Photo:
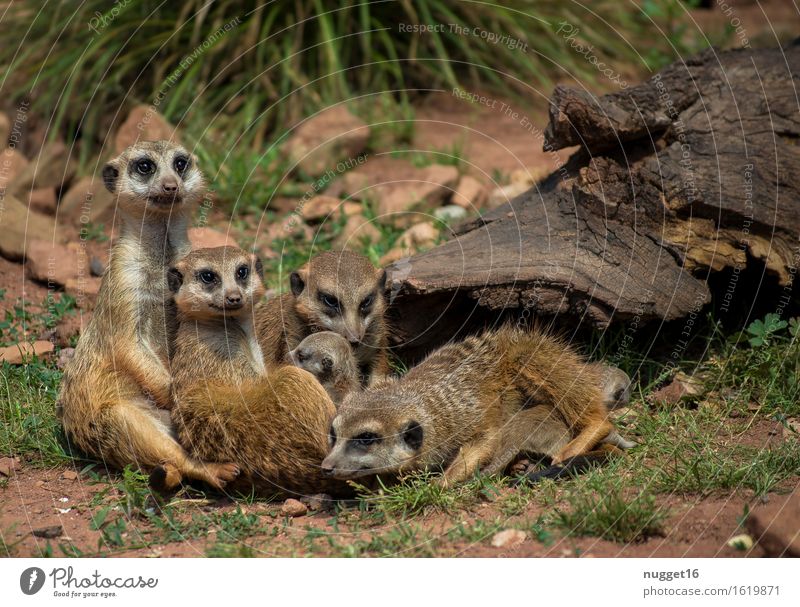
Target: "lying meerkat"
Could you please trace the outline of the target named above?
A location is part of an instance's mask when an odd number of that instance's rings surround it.
[[[169,269],[169,282],[177,308],[179,324],[172,363],[174,404],[172,414],[181,444],[195,457],[210,461],[236,461],[243,473],[234,486],[268,492],[338,492],[346,486],[322,477],[319,465],[326,452],[328,426],[335,412],[334,405],[320,384],[310,373],[290,365],[268,371],[255,335],[253,308],[264,292],[261,265],[254,256],[234,247],[195,250]]]
[[[169,361],[171,336],[174,332],[176,320],[166,282],[166,268],[176,257],[188,252],[187,219],[191,206],[199,201],[205,189],[204,179],[193,156],[182,147],[168,141],[136,143],[104,166],[102,173],[105,186],[116,196],[121,223],[119,236],[112,249],[109,266],[103,277],[92,319],[78,342],[74,356],[65,368],[58,404],[60,418],[70,440],[86,453],[120,468],[131,464],[147,471],[163,465],[170,471],[170,480],[175,483],[183,476],[202,480],[219,489],[238,475],[238,467],[231,463],[204,463],[190,458],[174,438],[167,409],[171,406]]]
[[[405,473],[418,470],[444,469],[443,485],[463,481],[481,469],[488,474],[501,473],[519,452],[528,451],[551,456],[555,465],[595,449],[614,429],[608,420],[600,372],[561,341],[536,330],[528,332],[506,327],[439,348],[401,378],[387,380],[364,391],[352,393],[345,398],[331,426],[331,448],[322,465],[323,472],[335,478],[346,479],[379,473]]]
[[[331,398],[334,403],[338,405],[346,395],[361,388],[360,376],[355,357],[347,340],[340,335],[331,331],[322,331],[308,336],[293,350],[288,353],[286,361],[309,372],[316,377]]]
[[[346,250],[335,252],[324,252],[314,257],[305,265],[290,275],[291,292],[265,302],[256,309],[256,322],[260,343],[268,361],[284,365],[288,351],[293,350],[310,334],[322,331],[331,331],[339,334],[349,342],[357,361],[362,385],[366,385],[375,377],[386,375],[389,371],[386,349],[388,345],[387,329],[384,315],[386,308],[385,294],[386,272],[378,269],[364,256]]]

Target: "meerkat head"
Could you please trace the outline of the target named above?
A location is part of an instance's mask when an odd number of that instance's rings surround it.
[[[370,392],[354,392],[346,397],[331,425],[329,432],[329,452],[321,466],[323,474],[342,480],[382,473],[396,473],[412,469],[423,448],[425,432],[411,402],[392,402],[399,397],[379,389],[370,389]]]
[[[262,263],[257,257],[236,247],[225,246],[214,248],[200,249],[193,251],[168,270],[167,276],[169,287],[173,294],[179,313],[186,318],[203,319],[225,317],[244,317],[250,315],[254,306],[264,294]]]
[[[342,376],[350,376],[356,379],[358,374],[357,365],[348,341],[339,334],[329,331],[324,331],[309,335],[293,350],[287,354],[288,362],[313,374],[322,384]]]
[[[121,209],[129,213],[139,216],[145,213],[174,213],[177,208],[199,201],[205,190],[204,178],[197,165],[196,158],[181,146],[167,141],[143,141],[126,148],[118,157],[108,162],[103,168],[102,175],[105,186],[111,193],[116,195]]]
[[[290,275],[291,290],[295,299],[295,310],[314,331],[332,331],[344,337],[352,347],[358,345],[370,331],[381,323],[386,306],[385,296],[386,276],[385,271],[375,268],[366,257],[349,251],[320,253],[304,266]]]

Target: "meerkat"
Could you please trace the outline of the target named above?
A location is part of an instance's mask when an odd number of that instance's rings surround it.
[[[507,327],[440,348],[401,378],[385,380],[374,387],[347,395],[330,428],[330,452],[322,463],[323,473],[338,479],[352,479],[367,475],[443,469],[442,484],[447,485],[463,481],[481,469],[488,474],[501,473],[518,453],[528,451],[550,456],[555,466],[592,450],[614,429],[608,420],[600,373],[566,344],[536,329],[530,332]]]
[[[340,493],[347,486],[322,477],[319,466],[326,453],[328,426],[335,412],[334,405],[318,381],[307,371],[291,366],[268,369],[255,335],[253,308],[264,292],[261,264],[255,256],[234,247],[195,250],[173,266],[167,275],[177,309],[179,324],[172,363],[173,419],[180,441],[191,455],[205,461],[236,461],[241,470],[240,478],[228,487],[277,493]]]
[[[389,373],[387,354],[388,338],[385,318],[386,304],[385,294],[386,272],[378,269],[364,256],[346,251],[324,252],[314,257],[304,266],[290,274],[290,292],[263,303],[256,311],[256,321],[261,347],[270,363],[284,364],[288,351],[293,350],[310,334],[323,331],[332,331],[344,337],[351,346],[358,365],[362,385],[367,385],[373,380]]]
[[[316,377],[336,405],[342,402],[343,398],[351,392],[361,388],[360,375],[355,357],[347,340],[340,335],[331,331],[322,331],[308,336],[293,350],[288,353],[286,361],[309,372]]]
[[[149,472],[156,468],[169,470],[170,482],[177,483],[183,477],[199,479],[219,489],[238,475],[238,467],[232,463],[204,463],[190,458],[174,437],[168,410],[171,405],[169,360],[171,339],[174,335],[176,319],[167,285],[166,272],[169,264],[190,249],[186,231],[189,210],[203,195],[205,183],[194,157],[181,146],[165,141],[136,143],[104,166],[102,173],[104,184],[116,197],[121,223],[119,236],[112,249],[109,266],[103,277],[92,319],[78,342],[74,356],[65,368],[58,403],[59,414],[67,437],[84,452],[120,468],[131,464]]]

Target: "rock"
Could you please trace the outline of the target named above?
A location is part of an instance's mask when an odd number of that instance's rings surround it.
[[[450,193],[458,178],[458,172],[455,167],[443,165],[433,165],[423,168],[415,179],[398,182],[384,186],[379,186],[379,190],[376,194],[377,204],[378,220],[384,223],[407,226],[413,223],[413,213],[428,213],[440,204]]]
[[[420,250],[429,248],[435,245],[439,236],[439,232],[431,222],[426,222],[417,224],[408,229],[400,235],[392,248],[386,254],[382,256],[379,262],[381,266],[386,266],[405,257],[409,257]]]
[[[56,193],[54,188],[47,187],[31,191],[28,198],[30,207],[37,211],[50,215],[55,214],[56,208]]]
[[[498,548],[505,547],[515,547],[522,543],[527,537],[526,533],[517,529],[505,529],[495,534],[492,538],[491,545]]]
[[[188,229],[188,237],[193,250],[204,248],[212,248],[226,246],[239,247],[234,239],[227,234],[211,228],[203,227],[196,227]]]
[[[319,195],[310,199],[302,206],[301,215],[305,221],[324,220],[332,219],[341,212],[344,202],[338,198],[324,195]]]
[[[506,203],[529,190],[530,189],[528,185],[521,183],[513,183],[494,189],[489,195],[487,202],[488,208],[493,209]]]
[[[101,177],[82,177],[61,197],[58,207],[59,220],[65,222],[70,222],[74,225],[85,225],[91,223],[100,223],[110,217],[115,204],[115,196],[104,187]]]
[[[7,146],[11,128],[11,124],[9,119],[6,113],[0,111],[0,148],[4,148]]]
[[[76,299],[76,305],[83,310],[91,309],[98,296],[102,279],[94,276],[83,276],[76,278],[71,278],[67,280],[64,286],[65,292]]]
[[[105,272],[106,267],[104,263],[101,259],[96,256],[92,256],[89,263],[89,267],[91,275],[97,277],[102,277]]]
[[[729,539],[727,545],[738,550],[746,551],[751,549],[754,543],[752,538],[746,534],[740,534]]]
[[[120,153],[126,148],[138,141],[152,141],[165,140],[180,141],[176,128],[169,124],[152,106],[140,105],[133,108],[125,121],[119,128],[115,137],[115,153]]]
[[[31,240],[28,245],[26,254],[27,260],[26,267],[28,275],[34,279],[49,284],[66,285],[68,281],[79,278],[81,276],[88,277],[88,261],[85,248],[79,243],[71,243],[64,245],[42,240]]]
[[[5,148],[0,155],[0,193],[13,193],[10,186],[14,183],[16,179],[25,169],[30,162],[15,148]]]
[[[63,527],[60,525],[46,527],[32,530],[32,535],[41,538],[48,539],[52,539],[60,537],[63,533]]]
[[[449,226],[462,221],[467,217],[467,210],[459,205],[447,205],[433,211],[435,217]]]
[[[301,124],[286,143],[285,148],[292,162],[296,164],[300,170],[311,176],[318,176],[328,171],[344,172],[349,164],[356,162],[359,154],[365,149],[369,135],[369,128],[366,123],[349,112],[344,105],[338,105],[324,110]]]
[[[73,470],[66,470],[62,473],[61,477],[66,480],[76,480],[79,476],[77,472]]]
[[[747,518],[746,526],[752,537],[765,551],[767,556],[773,557],[786,556],[800,557],[800,486],[796,486],[791,495],[780,496],[772,494],[767,504],[753,509]]]
[[[39,238],[48,238],[55,234],[56,226],[54,218],[30,210],[14,196],[7,194],[2,202],[0,213],[0,231],[3,235],[0,239],[0,254],[9,259],[15,261],[22,260],[25,256],[26,242],[30,241],[33,235]]]
[[[0,476],[9,477],[15,474],[16,470],[19,465],[19,460],[15,457],[2,457],[0,460]]]
[[[54,351],[54,345],[51,341],[38,340],[31,343],[23,342],[10,346],[0,348],[0,362],[4,361],[16,365],[22,364],[35,355],[40,358],[46,356]]]
[[[70,151],[62,141],[45,142],[37,156],[31,160],[15,178],[10,188],[11,193],[20,196],[34,190],[49,188],[57,189],[70,180],[75,173],[77,164],[70,154]]]
[[[298,517],[306,515],[308,511],[308,507],[297,499],[289,498],[283,504],[280,511],[281,515],[289,517]]]
[[[63,370],[66,365],[73,357],[75,353],[75,348],[67,347],[60,350],[56,364],[58,369]]]
[[[662,405],[676,405],[682,402],[693,401],[703,393],[703,383],[695,378],[689,376],[682,372],[678,372],[667,386],[661,388],[647,397],[650,403]]]
[[[474,211],[483,207],[486,203],[488,199],[488,193],[484,185],[477,179],[468,175],[463,175],[459,180],[452,197],[452,203],[458,205],[465,209]]]
[[[339,248],[360,249],[364,243],[374,244],[378,242],[382,239],[382,235],[379,229],[369,220],[361,214],[357,214],[349,217],[342,231],[338,236],[336,240],[336,244]]]

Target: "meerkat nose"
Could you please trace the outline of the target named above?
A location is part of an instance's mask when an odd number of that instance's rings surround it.
[[[241,295],[237,293],[233,293],[235,294],[226,294],[225,299],[227,304],[235,305],[241,303],[242,299]]]
[[[169,193],[175,193],[178,189],[178,185],[177,180],[171,177],[166,177],[162,182],[162,188],[164,192]]]
[[[334,472],[334,468],[326,466],[323,464],[321,468],[321,472],[324,476],[328,477],[332,476]]]

